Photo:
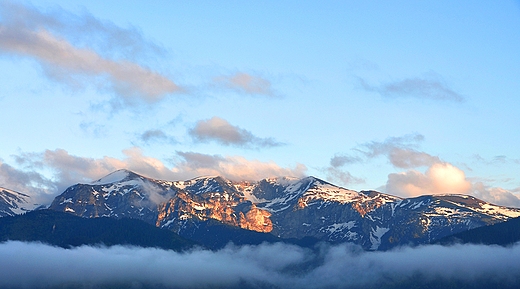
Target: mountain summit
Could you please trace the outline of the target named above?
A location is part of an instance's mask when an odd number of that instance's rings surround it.
[[[249,230],[271,234],[277,237],[301,239],[308,237],[330,242],[352,242],[371,250],[386,249],[403,244],[423,244],[459,232],[486,225],[501,222],[520,215],[520,209],[497,206],[467,195],[440,195],[402,198],[374,191],[352,191],[313,177],[299,179],[286,177],[265,179],[255,182],[234,182],[218,176],[196,178],[185,181],[168,181],[151,179],[126,170],[118,170],[90,184],[77,184],[68,188],[52,202],[50,209],[68,212],[80,216],[90,218],[103,216],[117,218],[129,217],[143,220],[158,227],[170,229],[187,238],[199,228],[201,223],[210,221]]]

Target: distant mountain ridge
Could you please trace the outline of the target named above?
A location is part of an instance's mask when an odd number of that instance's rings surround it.
[[[41,242],[60,247],[67,248],[84,245],[103,245],[107,246],[118,245],[128,245],[146,247],[153,247],[178,251],[188,250],[199,244],[185,239],[170,231],[161,229],[140,220],[132,219],[97,218],[88,219],[61,212],[46,209],[42,209],[15,216],[0,217],[0,242],[10,241]]]
[[[0,217],[8,216],[12,216],[16,215],[35,209],[38,205],[33,203],[30,196],[16,191],[1,187],[0,188]]]
[[[492,245],[509,246],[514,244],[520,242],[520,218],[515,218],[502,222],[487,226],[484,226],[461,232],[448,236],[442,238],[433,242],[436,244],[449,245],[457,243],[466,244],[477,244]]]
[[[496,206],[470,196],[458,195],[442,195],[402,198],[373,191],[358,192],[339,187],[314,177],[298,179],[285,177],[264,179],[256,182],[233,182],[218,176],[201,177],[185,181],[168,181],[151,179],[126,170],[118,170],[90,184],[78,184],[68,188],[51,203],[50,209],[74,214],[83,217],[136,218],[161,228],[167,228],[187,238],[202,234],[198,230],[201,224],[213,221],[243,229],[272,234],[276,237],[286,239],[311,238],[335,243],[352,242],[371,250],[382,250],[405,244],[425,244],[448,235],[482,226],[501,222],[520,215],[520,209]]]

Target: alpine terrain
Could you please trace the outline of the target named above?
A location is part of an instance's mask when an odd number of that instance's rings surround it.
[[[208,221],[254,231],[268,233],[283,239],[295,239],[312,238],[333,243],[350,242],[357,244],[368,250],[384,250],[400,245],[428,243],[446,236],[471,229],[501,222],[520,216],[520,209],[497,206],[466,195],[429,195],[412,198],[402,198],[373,191],[354,191],[339,187],[314,177],[307,177],[300,179],[287,177],[266,179],[254,182],[234,182],[218,176],[197,178],[185,181],[168,181],[151,179],[126,170],[119,170],[89,184],[77,184],[68,188],[51,203],[50,209],[69,213],[86,218],[104,217],[139,219],[161,228],[167,228],[188,239],[201,228],[207,228]]]

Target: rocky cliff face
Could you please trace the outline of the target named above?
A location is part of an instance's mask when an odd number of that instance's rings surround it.
[[[300,179],[290,178],[275,178],[252,182],[232,182],[219,177],[202,177],[191,180],[171,182],[154,180],[123,170],[114,173],[91,184],[79,184],[71,187],[55,199],[50,208],[56,210],[69,212],[84,217],[108,216],[117,218],[128,217],[140,219],[160,227],[170,229],[182,235],[188,227],[193,230],[198,222],[215,220],[228,225],[255,231],[269,233],[282,238],[298,238],[311,237],[330,242],[352,242],[372,250],[389,248],[402,244],[422,244],[458,232],[485,225],[500,222],[520,215],[519,209],[496,206],[468,196],[457,195],[427,196],[405,199],[373,191],[357,192],[339,187],[313,177]]]

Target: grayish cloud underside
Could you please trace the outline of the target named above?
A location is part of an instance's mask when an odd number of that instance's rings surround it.
[[[219,163],[225,161],[224,157],[217,155],[211,155],[193,152],[184,152],[178,151],[177,154],[179,156],[185,161],[185,164],[189,164],[190,167],[198,169],[201,168],[217,168],[219,165]]]
[[[255,136],[250,132],[237,126],[232,125],[224,119],[217,117],[212,117],[211,119],[198,121],[194,127],[189,132],[193,139],[200,142],[204,142],[215,141],[224,145],[231,146],[229,145],[248,148],[262,148],[280,146],[282,143],[277,142],[271,138],[260,138]]]
[[[344,166],[348,164],[351,164],[360,162],[363,160],[359,157],[355,156],[339,155],[335,155],[330,161],[330,165],[334,168],[336,168]]]
[[[429,99],[443,101],[464,102],[464,97],[450,88],[437,74],[436,77],[428,78],[411,78],[379,85],[379,86],[369,84],[365,79],[357,78],[362,88],[368,91],[379,93],[382,96],[388,98],[399,98],[406,97],[422,99]]]
[[[329,288],[351,288],[375,287],[379,284],[398,282],[419,276],[428,280],[466,282],[470,285],[491,281],[506,283],[519,280],[520,264],[520,246],[503,247],[478,245],[457,245],[446,247],[434,245],[411,248],[407,247],[385,252],[364,252],[358,247],[348,244],[333,246],[324,245],[316,252],[281,243],[238,247],[230,246],[218,251],[194,250],[182,253],[157,249],[116,246],[110,247],[94,247],[86,246],[70,249],[64,249],[37,243],[9,242],[0,244],[0,287],[43,288],[67,286],[74,286],[83,288],[102,287],[109,285],[123,285],[134,288],[146,286],[185,288],[298,288],[308,289]]]
[[[163,130],[157,129],[151,129],[142,133],[139,137],[139,139],[143,142],[147,144],[154,142],[164,142],[172,144],[177,143],[173,137],[167,135]]]
[[[17,169],[0,161],[0,186],[9,189],[17,191],[21,193],[29,195],[32,197],[32,201],[37,204],[41,204],[45,205],[50,203],[54,197],[57,189],[56,184],[39,173],[31,170],[26,171]]]
[[[119,28],[108,22],[104,23],[95,19],[90,15],[76,16],[60,11],[49,14],[45,14],[35,9],[3,1],[0,10],[0,53],[32,58],[40,64],[49,78],[76,88],[86,87],[93,84],[99,90],[114,92],[120,99],[116,102],[120,105],[134,105],[139,101],[153,103],[162,99],[165,95],[182,91],[180,87],[168,78],[128,59],[146,51],[158,52],[160,49],[144,40],[135,30],[127,30]],[[104,56],[95,50],[93,46],[114,56],[120,56],[114,59]],[[60,17],[67,17],[72,18],[74,24],[68,26]],[[71,19],[66,18],[68,24]],[[111,49],[104,49],[110,45]]]

